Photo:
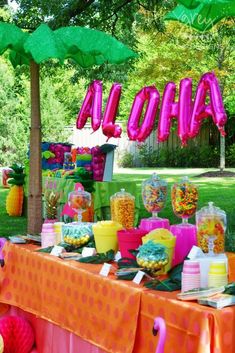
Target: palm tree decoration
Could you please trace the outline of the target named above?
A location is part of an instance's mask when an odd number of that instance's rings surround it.
[[[165,20],[174,20],[179,21],[196,29],[200,31],[204,31],[208,30],[214,26],[218,22],[223,18],[235,16],[235,0],[177,0],[180,4],[176,6],[176,8],[165,16]]]
[[[25,64],[30,66],[31,88],[31,118],[30,141],[30,164],[28,199],[28,233],[35,234],[41,232],[42,216],[42,187],[41,164],[41,126],[40,103],[39,74],[39,64],[53,58],[57,59],[62,63],[69,58],[73,60],[79,65],[85,68],[91,67],[93,65],[100,65],[106,62],[118,64],[136,56],[134,52],[111,36],[102,32],[80,27],[63,27],[53,31],[45,24],[41,24],[32,34],[24,31],[12,24],[0,22],[0,54],[3,54],[8,48],[10,51],[10,60],[14,67]]]

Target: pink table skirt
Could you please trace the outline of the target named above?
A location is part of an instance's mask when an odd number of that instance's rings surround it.
[[[26,318],[31,324],[35,332],[36,342],[36,349],[30,353],[105,353],[107,352],[94,345],[84,340],[72,333],[68,331],[63,329],[58,326],[40,318],[38,318],[34,315],[26,312],[16,307],[11,306],[10,311],[5,315],[15,315]]]

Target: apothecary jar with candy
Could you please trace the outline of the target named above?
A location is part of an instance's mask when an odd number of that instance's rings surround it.
[[[125,229],[129,229],[134,227],[134,223],[135,203],[135,197],[129,193],[124,190],[126,189],[121,189],[121,191],[116,193],[110,197],[111,217],[112,221],[115,221],[122,225]]]
[[[215,253],[224,253],[225,235],[227,221],[226,216],[226,212],[219,208],[214,206],[213,202],[209,202],[208,205],[204,207],[196,213],[196,217],[197,235],[198,245],[205,253],[209,253],[209,255],[213,255]]]
[[[84,191],[84,187],[80,183],[76,183],[75,186],[75,191],[70,192],[68,196],[68,203],[71,208],[77,213],[78,221],[79,222],[83,221],[82,220],[82,214],[85,210],[89,208],[91,204],[91,194],[88,192]]]
[[[196,186],[192,183],[189,180],[187,176],[185,176],[179,183],[175,183],[172,187],[171,193],[172,203],[173,210],[176,216],[182,219],[182,223],[187,224],[189,218],[193,216],[195,213],[197,208],[198,196],[198,190]]]
[[[144,205],[147,211],[151,213],[153,218],[158,218],[158,212],[160,212],[165,206],[166,199],[167,197],[167,182],[164,180],[160,179],[160,177],[155,173],[154,172],[151,178],[144,181],[143,180],[142,187],[142,197]]]

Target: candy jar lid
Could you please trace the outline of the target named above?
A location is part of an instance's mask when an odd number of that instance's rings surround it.
[[[198,211],[196,213],[196,219],[198,219],[201,217],[218,217],[225,222],[223,223],[226,224],[226,215],[225,211],[221,209],[218,207],[214,206],[214,203],[212,202],[208,202],[208,205],[203,207]]]
[[[124,188],[121,188],[121,190],[110,197],[111,201],[114,198],[129,198],[134,200],[135,198],[134,196],[127,192],[126,192]]]
[[[159,175],[158,175],[154,172],[150,178],[145,180],[145,181],[142,182],[142,188],[146,185],[150,184],[150,185],[155,187],[162,186],[167,186],[167,182],[163,179],[160,178]]]
[[[198,211],[197,210],[197,214],[207,214],[209,215],[216,214],[214,215],[221,214],[225,215],[225,211],[221,209],[218,207],[214,206],[214,202],[208,202],[208,205],[207,205],[203,207]]]

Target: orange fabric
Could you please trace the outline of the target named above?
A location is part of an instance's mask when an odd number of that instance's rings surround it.
[[[53,256],[32,251],[36,247],[32,245],[15,245],[7,242],[4,248],[5,265],[1,271],[1,282],[0,301],[16,306],[54,323],[78,335],[84,339],[96,345],[109,352],[126,353],[132,352],[134,343],[141,296],[141,289],[136,285],[129,286],[126,282],[104,277],[98,274],[102,265],[81,264],[74,261],[64,261]]]
[[[233,335],[235,324],[235,306],[218,310],[205,306],[201,306],[194,302],[182,302],[176,299],[176,293],[171,293],[147,290],[130,282],[116,280],[112,274],[107,279],[99,275],[101,265],[81,264],[74,261],[64,261],[46,254],[34,252],[35,246],[31,245],[14,245],[7,242],[4,248],[6,264],[0,272],[1,276],[1,282],[0,301],[16,306],[54,323],[78,335],[88,341],[111,353],[139,353],[154,352],[157,344],[157,338],[152,335],[153,320],[157,316],[161,316],[166,320],[167,328],[167,336],[165,353],[235,353],[235,339]],[[232,268],[235,272],[235,254],[229,254],[229,264],[231,279],[234,275]]]
[[[235,339],[233,335],[235,318],[235,307],[227,307],[222,310],[218,310],[205,306],[201,306],[194,302],[181,302],[176,299],[175,293],[161,292],[152,291],[150,292],[145,292],[141,299],[141,307],[138,325],[134,353],[140,353],[153,352],[157,344],[156,339],[152,334],[153,321],[156,316],[160,316],[165,319],[167,326],[167,336],[166,340],[165,353],[235,353]]]
[[[229,278],[229,282],[235,282],[235,253],[227,253],[228,259],[228,264],[229,264],[228,268]]]

